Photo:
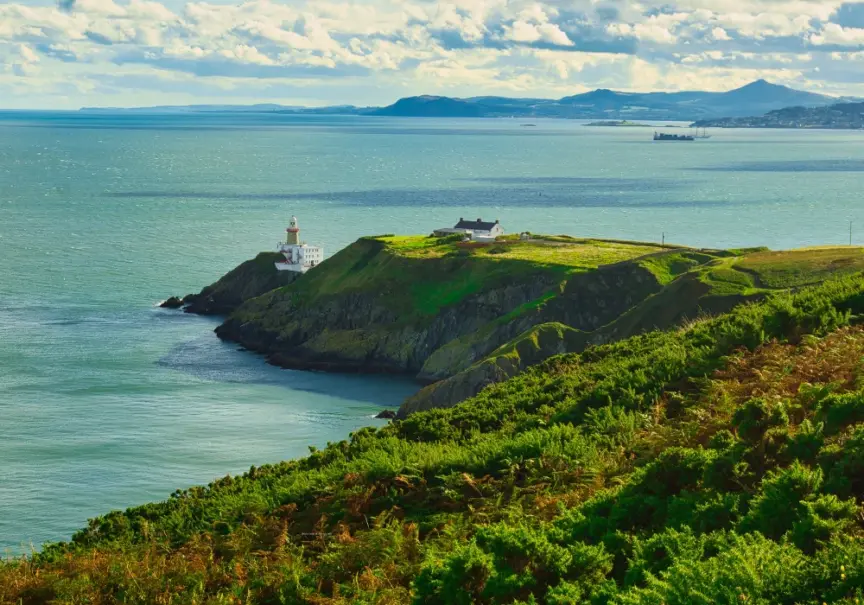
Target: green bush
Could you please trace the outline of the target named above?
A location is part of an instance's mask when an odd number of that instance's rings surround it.
[[[741,523],[741,531],[757,531],[774,540],[778,540],[798,522],[806,516],[807,508],[804,501],[815,497],[822,485],[823,475],[821,469],[812,469],[797,462],[789,468],[772,472],[762,483],[762,488],[751,505],[751,510]]]
[[[733,422],[737,429],[738,436],[747,441],[754,442],[760,439],[771,427],[785,427],[788,423],[788,416],[783,405],[776,403],[770,403],[762,399],[757,398],[749,401],[735,412]]]
[[[820,401],[818,416],[825,422],[825,430],[827,434],[834,434],[851,424],[864,421],[864,392],[855,392],[857,393],[830,394]]]

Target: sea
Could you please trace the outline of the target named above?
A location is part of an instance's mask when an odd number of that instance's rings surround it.
[[[323,246],[328,256],[363,235],[425,233],[465,218],[499,219],[506,230],[717,247],[769,246],[774,249],[820,245],[864,244],[864,132],[783,130],[716,130],[711,139],[692,142],[653,142],[651,128],[594,127],[570,120],[377,118],[265,114],[193,114],[0,112],[0,554],[14,555],[39,549],[44,542],[66,540],[94,516],[168,497],[175,489],[201,484],[260,465],[303,456],[310,447],[340,441],[360,427],[383,424],[373,415],[395,405],[418,388],[409,378],[326,374],[283,370],[214,336],[219,320],[159,309],[161,299],[197,291],[261,250],[274,250],[291,215],[298,216],[304,240]]]

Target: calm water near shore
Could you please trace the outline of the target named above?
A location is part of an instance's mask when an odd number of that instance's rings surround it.
[[[712,140],[689,143],[652,143],[650,129],[589,128],[572,121],[538,121],[529,129],[512,120],[455,120],[228,115],[174,116],[0,113],[0,550],[67,538],[89,518],[108,511],[167,497],[172,491],[264,463],[296,457],[376,421],[371,418],[383,406],[394,406],[417,388],[409,379],[330,375],[280,370],[214,337],[215,320],[161,310],[153,305],[170,295],[196,291],[260,250],[273,249],[292,213],[299,215],[305,238],[332,253],[362,235],[381,233],[425,233],[463,217],[498,219],[510,230],[658,241],[716,247],[766,245],[775,248],[848,243],[850,219],[855,243],[864,243],[864,133],[813,131],[716,131]]]

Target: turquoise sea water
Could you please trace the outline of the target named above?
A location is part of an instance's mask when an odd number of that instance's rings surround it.
[[[385,405],[396,405],[415,388],[411,381],[379,377],[338,376],[280,370],[214,337],[215,320],[160,310],[153,305],[170,295],[196,291],[257,251],[274,248],[291,213],[299,215],[305,238],[332,253],[360,236],[375,233],[425,233],[463,217],[501,220],[506,229],[657,241],[707,246],[767,245],[774,248],[848,243],[850,219],[856,243],[864,243],[864,132],[718,131],[711,140],[692,143],[652,143],[650,130],[591,128],[569,121],[538,121],[530,129],[513,120],[432,120],[236,115],[183,116],[34,114],[0,112],[0,550],[67,538],[93,515],[165,497],[175,489],[306,453],[308,446],[343,439]]]

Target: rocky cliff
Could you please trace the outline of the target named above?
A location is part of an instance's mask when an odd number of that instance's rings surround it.
[[[369,237],[356,242],[289,286],[246,302],[217,329],[217,335],[267,355],[272,364],[295,368],[344,371],[418,373],[432,353],[456,338],[476,332],[488,324],[560,287],[566,272],[560,267],[531,266],[521,261],[508,262],[454,249],[433,258],[412,257],[397,253],[383,241]]]
[[[241,264],[214,283],[204,288],[197,294],[190,294],[180,299],[174,298],[168,300],[173,304],[167,306],[182,307],[186,312],[207,315],[229,315],[246,301],[276,289],[290,284],[300,276],[296,273],[287,271],[278,271],[273,264],[283,259],[281,253],[259,253],[255,258]]]

